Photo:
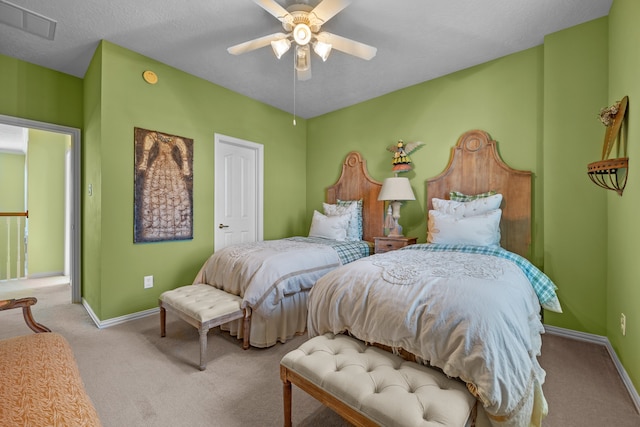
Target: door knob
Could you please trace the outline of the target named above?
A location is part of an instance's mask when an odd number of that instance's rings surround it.
[[[218,228],[221,229],[230,227],[228,225],[220,224],[219,224]]]

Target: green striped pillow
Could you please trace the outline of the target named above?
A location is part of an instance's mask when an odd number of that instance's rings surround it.
[[[467,195],[457,191],[451,191],[449,195],[451,200],[455,201],[464,202],[472,201],[477,199],[484,198],[497,194],[496,190],[493,190],[473,195]]]

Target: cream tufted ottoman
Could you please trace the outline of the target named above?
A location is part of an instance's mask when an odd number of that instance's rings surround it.
[[[159,297],[161,331],[161,337],[166,337],[166,310],[168,309],[176,314],[185,321],[198,329],[200,338],[200,370],[206,370],[204,359],[207,346],[207,334],[209,329],[234,320],[244,318],[244,335],[243,348],[248,349],[249,341],[251,311],[249,307],[241,309],[242,298],[206,284],[195,284],[177,288],[163,293]]]
[[[284,415],[284,426],[291,427],[291,387],[292,383],[335,411],[348,421],[357,426],[451,426],[461,427],[474,425],[476,400],[468,391],[462,382],[447,377],[439,371],[416,363],[407,361],[398,356],[345,335],[326,334],[311,339],[287,354],[281,359],[280,372],[283,383]]]

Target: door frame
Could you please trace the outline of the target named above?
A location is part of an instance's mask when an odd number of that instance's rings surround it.
[[[218,157],[220,145],[237,146],[248,149],[253,150],[256,155],[256,218],[256,236],[258,241],[263,241],[264,187],[264,146],[261,144],[229,136],[217,133],[214,133],[214,192],[218,191],[215,175],[215,163]],[[215,252],[216,246],[216,216],[215,195],[214,198],[214,220],[213,222],[214,240],[213,244]]]
[[[71,225],[70,230],[70,269],[69,274],[72,287],[71,299],[72,303],[82,303],[81,286],[81,196],[81,129],[70,127],[4,115],[0,115],[0,123],[20,127],[40,130],[69,135],[71,138],[71,159],[70,164],[71,170],[71,212],[67,212],[67,216],[70,220]]]

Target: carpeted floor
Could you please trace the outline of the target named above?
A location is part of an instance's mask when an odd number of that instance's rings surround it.
[[[199,353],[198,336],[196,329],[169,315],[167,319],[167,337],[159,338],[159,316],[150,316],[100,330],[93,323],[82,306],[70,303],[71,289],[67,284],[52,287],[23,290],[0,290],[0,299],[36,296],[39,301],[33,309],[35,320],[66,336],[72,346],[87,390],[93,401],[105,427],[143,426],[282,426],[282,384],[279,378],[279,362],[282,356],[306,340],[304,335],[267,349],[241,350],[241,342],[216,329],[209,333],[208,368],[202,372],[197,369]],[[547,334],[543,338],[543,348],[540,361],[547,374],[544,391],[549,404],[549,415],[543,422],[543,426],[564,427],[640,426],[640,417],[603,346]],[[296,426],[343,427],[349,425],[314,399],[293,387],[293,421]],[[19,310],[0,312],[0,338],[31,333],[24,323]]]

